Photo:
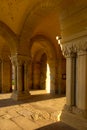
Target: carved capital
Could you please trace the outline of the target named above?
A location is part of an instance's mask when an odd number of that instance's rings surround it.
[[[87,36],[84,36],[77,38],[67,42],[64,44],[62,44],[62,48],[61,49],[63,53],[63,55],[66,57],[70,57],[74,55],[72,54],[78,53],[76,54],[83,52],[87,52]]]
[[[75,49],[72,44],[68,43],[69,44],[64,44],[62,47],[62,51],[64,56],[67,57],[74,57],[75,55]]]
[[[16,56],[13,56],[10,58],[13,65],[18,66],[16,65],[20,65],[20,66],[24,64],[29,64],[31,62],[31,58],[27,56],[18,55],[14,55]]]

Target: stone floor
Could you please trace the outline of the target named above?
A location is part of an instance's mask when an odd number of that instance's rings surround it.
[[[10,98],[11,94],[0,94],[0,130],[74,130],[74,129],[60,121],[60,116],[63,108],[66,101],[66,98],[62,96],[63,97],[58,97],[57,95],[53,96],[45,93],[45,91],[32,91],[31,94],[30,99],[21,101],[15,101]]]

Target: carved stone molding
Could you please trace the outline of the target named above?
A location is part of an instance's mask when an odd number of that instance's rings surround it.
[[[27,56],[18,55],[14,55],[16,56],[13,56],[9,59],[11,59],[12,64],[17,66],[18,65],[29,64],[31,62],[31,58]]]
[[[87,36],[83,36],[78,38],[77,38],[67,42],[64,44],[60,44],[62,45],[61,49],[63,53],[63,54],[65,57],[69,57],[74,56],[74,54],[78,53],[77,54],[84,52],[82,53],[87,52]]]

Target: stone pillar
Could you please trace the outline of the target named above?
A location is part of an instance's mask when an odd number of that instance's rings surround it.
[[[76,92],[75,94],[76,88],[76,54],[74,50],[76,49],[68,44],[64,44],[66,45],[63,45],[62,52],[63,50],[63,55],[65,56],[66,60],[66,104],[68,107],[75,106],[76,98]]]
[[[78,52],[77,63],[77,99],[76,104],[79,109],[83,110],[87,110],[87,51],[85,50],[80,51]],[[83,49],[82,46],[81,49]]]
[[[18,90],[17,89],[17,67],[18,66],[14,65],[14,91]]]
[[[27,81],[28,77],[28,70],[27,72],[28,68],[28,64],[29,62],[27,61],[31,60],[26,56],[18,55],[14,55],[16,56],[11,57],[11,61],[16,64],[14,64],[15,66],[14,72],[15,76],[15,80],[16,84],[15,83],[16,87],[15,85],[15,91],[13,91],[12,96],[13,99],[16,100],[28,99],[30,97],[28,85],[28,79]]]
[[[30,62],[26,61],[24,64],[24,89],[27,93],[29,90],[29,79],[31,75],[28,74],[30,73],[29,70]]]
[[[24,73],[21,73],[24,71],[22,67],[22,62],[20,58],[17,62],[17,89],[18,93],[20,93],[25,90],[23,89],[24,85],[24,81],[23,76],[24,78]]]
[[[17,90],[17,67],[15,63],[15,62],[12,61],[12,78],[13,82],[12,86],[14,87],[12,87],[14,92],[15,91]]]
[[[70,41],[65,44],[61,45],[62,47],[61,46],[64,55],[67,56],[66,59],[67,65],[66,65],[67,70],[66,74],[67,78],[66,85],[67,89],[66,92],[67,104],[64,109],[61,116],[61,121],[65,122],[65,123],[70,125],[75,128],[80,130],[81,129],[87,130],[87,34],[83,35],[85,36],[80,36]],[[75,86],[76,87],[74,93],[75,101],[75,103],[73,107],[73,102],[72,98],[73,93],[71,94],[73,87],[71,86]],[[76,54],[76,58],[75,60],[75,56],[72,54]],[[73,68],[76,68],[76,72],[74,71],[75,69]],[[76,76],[76,82],[75,79],[75,74]],[[68,55],[69,53],[69,57]]]
[[[66,60],[66,94],[67,100],[66,104],[70,106],[74,106],[75,104],[75,99],[76,101],[75,97],[76,99],[75,95],[76,83],[76,58],[74,53],[67,55]]]

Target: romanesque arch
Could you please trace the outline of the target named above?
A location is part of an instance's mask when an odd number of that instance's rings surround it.
[[[41,57],[42,59],[44,54],[47,59],[47,61],[45,61],[46,63],[47,68],[45,68],[46,73],[48,73],[48,75],[44,74],[46,75],[43,75],[48,77],[48,80],[50,80],[48,84],[45,84],[49,87],[47,89],[46,85],[45,87],[49,93],[55,93],[56,91],[57,85],[58,87],[56,80],[58,78],[57,71],[55,70],[59,69],[57,67],[57,52],[56,52],[54,47],[52,43],[49,39],[44,36],[39,36],[41,35],[37,36],[33,38],[32,39],[30,44],[31,46],[30,45],[30,50],[31,54],[30,54],[32,58],[33,74],[33,79],[32,83],[34,86],[32,87],[37,88],[35,89],[42,87],[39,85],[41,85],[40,83],[42,82],[40,78],[41,77],[43,76],[41,68],[42,68],[41,66],[42,64]],[[46,79],[42,80],[45,81],[46,81]],[[44,78],[46,78],[45,76]]]
[[[17,52],[17,48],[18,38],[14,32],[13,34],[13,31],[5,24],[1,21],[0,22],[0,36],[4,38],[6,40],[6,44],[9,46],[11,53],[11,54],[15,54]]]
[[[48,1],[50,0],[43,0],[45,1],[40,1],[31,8],[27,10],[27,15],[24,22],[23,26],[20,33],[20,37],[19,52],[25,53],[23,54],[25,55],[29,55],[27,54],[28,50],[27,46],[29,46],[31,38],[34,36],[35,36],[34,31],[39,24],[40,26],[40,24],[44,18],[50,15],[51,13],[55,13],[53,14],[52,15],[54,20],[56,16],[58,19],[57,23],[59,28],[58,29],[58,34],[55,35],[56,38],[56,35],[61,35],[60,32],[60,24],[59,19],[58,12],[55,11],[59,11],[57,9],[59,3],[60,2],[56,0],[52,1],[54,0]],[[54,15],[56,13],[58,14],[55,16]],[[23,51],[23,47],[24,49],[26,51]],[[26,47],[25,45],[26,43]]]

